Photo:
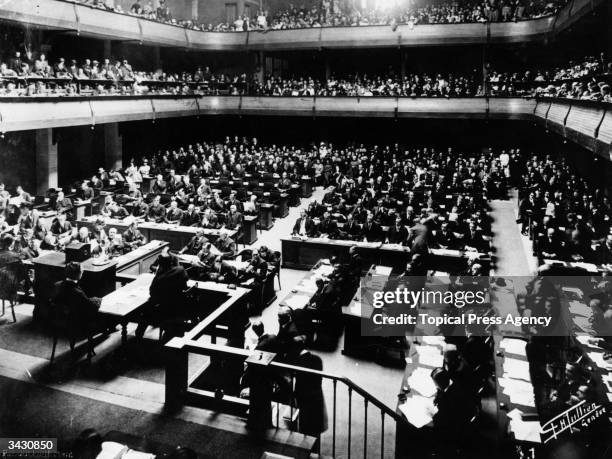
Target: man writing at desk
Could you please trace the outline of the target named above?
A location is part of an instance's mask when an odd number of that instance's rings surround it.
[[[227,233],[222,232],[217,239],[214,244],[214,245],[221,254],[222,258],[226,259],[231,258],[235,255],[236,249],[236,245],[234,241],[229,237]]]
[[[143,234],[138,230],[136,221],[132,219],[129,223],[128,229],[123,233],[123,240],[126,245],[132,250],[133,250],[146,244],[147,241]]]

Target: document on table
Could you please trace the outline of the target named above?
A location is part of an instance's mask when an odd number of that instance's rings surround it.
[[[612,370],[612,361],[606,360],[603,359],[604,353],[602,352],[587,352],[588,357],[600,368],[608,370]]]
[[[422,396],[430,398],[434,396],[436,392],[436,387],[431,376],[431,370],[420,367],[414,370],[407,380],[409,387],[413,390],[417,392]]]
[[[432,422],[434,416],[438,409],[433,404],[433,400],[417,395],[408,398],[403,404],[399,405],[399,408],[406,418],[408,422],[417,428],[420,428]]]
[[[576,287],[562,287],[562,291],[566,293],[570,293],[570,294],[574,295],[579,298],[583,298],[583,293],[581,289]]]
[[[526,356],[526,341],[518,339],[508,338],[503,338],[500,343],[500,347],[506,352],[504,353],[514,354],[520,356]]]
[[[535,404],[533,387],[530,383],[517,379],[505,378],[503,377],[498,379],[498,384],[504,388],[502,392],[508,396],[512,403],[530,407],[535,407]]]
[[[443,355],[439,347],[426,345],[422,345],[420,346],[416,346],[416,349],[419,355],[419,363],[427,366],[435,368],[443,366]]]
[[[573,315],[577,315],[582,316],[588,318],[592,316],[592,311],[590,307],[583,303],[575,300],[571,300],[573,301],[569,301],[569,310]]]
[[[304,279],[297,285],[296,290],[308,293],[313,294],[316,292],[317,288],[316,282],[316,278],[312,277],[308,279]]]
[[[332,273],[334,269],[333,266],[329,265],[322,264],[316,269],[315,269],[313,273],[317,276],[322,277],[328,276]]]
[[[541,426],[539,421],[524,421],[520,418],[515,418],[510,420],[510,429],[514,434],[515,439],[519,441],[527,441],[537,443],[541,443],[541,439],[540,434]]]
[[[521,379],[525,381],[530,382],[531,381],[529,369],[529,362],[512,358],[505,358],[503,362],[503,367],[504,375],[513,379]]]
[[[445,343],[445,339],[444,336],[423,336],[422,338],[421,336],[421,341],[425,344],[432,346],[440,346],[444,347]]]
[[[285,304],[293,309],[302,309],[309,303],[310,299],[310,297],[306,295],[292,295],[287,299],[285,300]]]

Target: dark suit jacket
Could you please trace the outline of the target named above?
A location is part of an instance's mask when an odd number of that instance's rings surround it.
[[[52,296],[53,301],[57,307],[61,307],[66,312],[67,318],[74,322],[77,326],[89,324],[94,320],[100,304],[98,299],[88,297],[77,283],[69,280],[64,280],[56,283],[54,287],[54,292]]]
[[[190,226],[198,224],[201,222],[201,216],[198,211],[194,211],[192,214],[188,212],[184,213],[181,219],[180,224],[184,226]]]
[[[187,287],[188,276],[184,268],[180,266],[175,266],[164,272],[157,272],[151,284],[149,291],[150,295],[150,299],[153,304],[159,304],[162,309],[171,310],[183,300],[183,292]]]
[[[364,236],[368,242],[378,242],[382,240],[382,230],[379,224],[375,222],[368,223],[364,223],[362,230]]]
[[[408,237],[408,231],[404,225],[400,225],[398,229],[395,224],[389,228],[388,234],[388,238],[390,243],[399,244],[401,243],[406,245]]]
[[[226,220],[226,225],[228,228],[235,229],[241,229],[244,217],[243,216],[240,212],[237,212],[233,213],[229,213]]]
[[[305,225],[306,235],[310,237],[314,235],[315,230],[314,223],[312,219],[308,217],[306,217]],[[293,228],[293,234],[299,234],[302,222],[302,217],[298,218]]]
[[[319,233],[328,235],[331,237],[335,237],[338,233],[338,227],[335,221],[330,218],[326,220],[322,220],[319,226]]]

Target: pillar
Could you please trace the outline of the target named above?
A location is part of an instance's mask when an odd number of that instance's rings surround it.
[[[260,83],[263,83],[264,81],[266,69],[265,70],[266,63],[265,58],[265,54],[263,51],[259,51],[258,56],[257,78]]]
[[[57,144],[54,143],[52,129],[38,129],[35,134],[36,152],[36,193],[40,195],[44,194],[47,190],[58,186],[58,151]]]
[[[109,123],[104,125],[104,140],[105,162],[105,166],[107,170],[116,169],[120,169],[122,166],[122,159],[123,155],[122,148],[122,139],[119,133],[119,123]]]
[[[103,43],[103,57],[106,58],[111,58],[112,48],[111,44],[111,40],[104,40]]]
[[[400,48],[400,75],[402,79],[406,76],[406,70],[407,52],[404,50]]]
[[[153,57],[152,55],[154,67],[155,70],[160,69],[161,69],[162,65],[160,50],[160,46],[157,46],[153,47],[152,51]]]
[[[199,0],[191,0],[191,18],[196,21],[198,20],[199,16]]]
[[[326,52],[325,56],[324,61],[325,59],[325,80],[329,80],[331,76],[331,61],[330,57]]]

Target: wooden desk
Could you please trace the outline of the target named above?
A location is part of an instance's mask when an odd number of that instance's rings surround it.
[[[244,236],[244,242],[246,245],[250,245],[257,241],[258,237],[257,232],[257,223],[258,219],[257,216],[251,215],[245,215],[243,223]]]
[[[286,193],[281,193],[279,199],[276,203],[275,212],[274,217],[278,218],[282,218],[286,217],[289,213],[288,205],[289,199],[289,195]]]
[[[45,320],[48,316],[48,302],[53,293],[54,283],[65,279],[65,254],[61,252],[51,252],[31,260],[34,266],[35,277],[34,284],[35,303],[34,316],[35,320]],[[103,265],[94,265],[92,258],[81,263],[83,274],[80,285],[88,296],[102,297],[115,290],[116,260]]]
[[[92,215],[92,200],[87,200],[83,201],[75,201],[73,206],[74,216],[74,220],[77,221],[81,220],[87,216]]]
[[[168,242],[156,240],[153,240],[142,246],[114,259],[117,263],[117,273],[120,274],[139,275],[144,273],[148,273],[152,264],[156,261],[163,249],[169,245]]]
[[[259,222],[260,228],[268,230],[273,227],[274,221],[273,215],[274,209],[274,205],[267,203],[260,203],[260,211]]]
[[[352,245],[358,246],[358,252],[362,258],[365,269],[372,265],[378,265],[391,266],[396,273],[403,272],[409,260],[409,249],[398,245],[352,241],[335,239],[311,238],[302,239],[298,237],[281,238],[282,246],[282,266],[294,269],[309,269],[320,259],[335,256],[343,263],[347,263],[350,259],[349,250]],[[442,249],[430,249],[429,264],[430,269],[452,273],[459,272],[466,269],[468,261],[472,258],[476,258],[483,266],[485,274],[490,268],[490,258],[484,254]]]
[[[147,176],[143,176],[142,178],[143,180],[140,186],[141,194],[142,192],[143,196],[152,192],[154,181],[155,181],[153,177]]]
[[[305,198],[309,198],[312,196],[313,188],[313,180],[311,177],[307,176],[302,176],[300,182],[301,180],[301,197]]]
[[[110,317],[122,326],[121,336],[123,345],[127,340],[127,325],[130,319],[134,317],[148,302],[149,298],[149,288],[154,276],[151,272],[140,275],[133,281],[114,291],[103,297],[99,312]]]
[[[211,229],[189,226],[183,226],[164,223],[145,222],[138,225],[138,229],[143,233],[148,240],[160,240],[168,242],[171,250],[181,250],[199,230],[203,231],[206,237],[214,241],[218,238],[221,233],[227,233],[229,237],[234,239],[237,233],[235,230],[219,229]]]

